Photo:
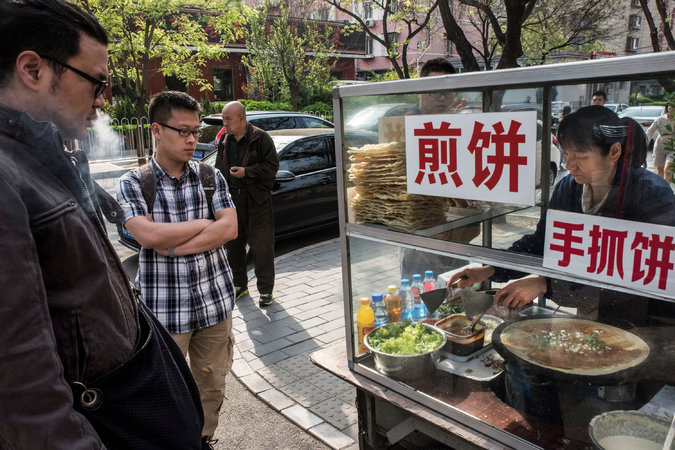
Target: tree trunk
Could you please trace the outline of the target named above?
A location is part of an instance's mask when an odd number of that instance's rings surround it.
[[[655,23],[648,6],[648,0],[640,0],[642,10],[650,31],[650,38],[654,52],[660,52],[661,50],[658,38],[658,29]],[[659,79],[657,80],[666,91],[671,92],[675,92],[675,80],[669,79]],[[670,31],[667,23],[664,23],[664,29]],[[657,0],[658,4],[661,0]],[[671,38],[672,40],[672,34],[670,34]]]
[[[453,15],[449,0],[439,0],[439,9],[445,30],[447,38],[454,43],[457,51],[461,59],[464,71],[479,71],[480,67],[474,55],[472,46],[467,39],[463,31],[457,23]]]

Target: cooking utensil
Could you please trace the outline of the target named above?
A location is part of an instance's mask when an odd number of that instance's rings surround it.
[[[595,447],[602,450],[609,448],[650,448],[658,448],[666,440],[669,429],[670,423],[664,419],[636,411],[626,411],[616,410],[603,413],[592,418],[588,427],[590,437]]]
[[[465,335],[469,335],[473,334],[473,331],[475,327],[478,322],[482,317],[485,312],[482,312],[473,318],[471,324],[463,328],[460,332],[460,334]]]
[[[486,312],[489,308],[493,306],[494,294],[496,291],[492,290],[488,291],[475,291],[471,289],[464,289],[466,290],[461,290],[462,302],[464,306],[466,315],[469,317],[473,317],[478,314]]]
[[[421,294],[421,298],[423,302],[427,308],[430,314],[433,314],[438,308],[445,300],[449,291],[449,288],[441,288],[428,291]]]
[[[642,372],[649,355],[649,347],[641,338],[622,329],[601,323],[570,317],[553,317],[549,318],[535,318],[503,323],[496,328],[492,335],[492,344],[502,357],[508,362],[531,374],[542,375],[554,380],[603,386],[622,384],[639,379],[643,376]],[[570,362],[570,366],[564,367],[553,366],[551,362],[540,359],[540,350],[533,336],[540,330],[556,330],[563,328],[569,332],[593,330],[600,330],[604,340],[613,350],[612,354],[616,358],[616,362],[606,361],[601,365],[601,358],[595,358],[590,362],[581,358]],[[516,334],[532,336],[531,345],[513,344]],[[587,365],[581,365],[585,360]]]

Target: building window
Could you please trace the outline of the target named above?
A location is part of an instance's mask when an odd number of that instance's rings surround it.
[[[398,0],[390,0],[388,7],[389,7],[389,13],[392,14],[396,14],[398,11]]]
[[[640,0],[632,0],[631,2],[631,6],[636,7],[641,7],[641,5]]]
[[[629,28],[634,29],[639,29],[641,25],[641,16],[637,14],[633,14],[629,16]]]
[[[175,91],[188,92],[188,88],[184,81],[180,80],[177,76],[165,76],[165,81],[167,90]]]
[[[234,86],[232,68],[230,67],[216,67],[213,72],[213,77],[214,97],[216,101],[225,101],[234,100],[233,88]]]
[[[373,18],[373,14],[372,3],[370,2],[365,2],[363,3],[364,13],[364,19],[369,19]]]
[[[446,40],[445,45],[446,43],[445,50],[446,55],[452,55],[453,53],[453,44],[451,40]]]
[[[639,38],[631,37],[627,37],[626,51],[632,52],[636,52],[638,50],[639,46]]]
[[[366,36],[365,41],[365,54],[368,55],[373,55],[373,41],[372,37],[368,36]]]

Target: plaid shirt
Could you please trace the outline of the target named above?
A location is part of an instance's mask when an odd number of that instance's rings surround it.
[[[215,325],[231,315],[234,304],[234,290],[231,273],[223,246],[206,252],[172,258],[160,254],[151,249],[141,248],[139,255],[139,272],[137,280],[144,301],[171,334],[183,333]],[[178,180],[170,176],[153,159],[152,163],[157,185],[155,202],[153,206],[152,217],[155,222],[172,223],[189,221],[209,217],[208,203],[199,176],[199,163],[190,161]],[[140,171],[136,169],[128,172],[119,179],[117,190],[118,200],[125,213],[125,221],[137,216],[147,216],[148,209],[141,190]],[[216,188],[212,201],[214,211],[234,207],[225,181],[220,171],[215,169]]]

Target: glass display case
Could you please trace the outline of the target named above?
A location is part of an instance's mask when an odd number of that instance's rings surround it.
[[[656,176],[651,139],[646,137],[647,123],[619,116],[600,106],[587,108],[595,91],[606,90],[609,103],[630,103],[639,89],[655,95],[675,82],[674,52],[651,55],[339,87],[334,92],[341,250],[343,269],[348,367],[355,372],[446,417],[448,422],[495,445],[518,448],[585,447],[598,440],[589,424],[607,411],[638,410],[671,423],[675,399],[670,390],[675,366],[675,203],[672,184]],[[404,326],[408,314],[432,333],[439,333],[443,343],[390,359],[391,346],[382,351],[358,343],[378,331],[356,323],[361,299],[386,292],[393,285],[397,296],[387,318]],[[464,352],[455,338],[466,330],[449,327],[449,318],[466,311],[465,317],[486,313],[479,323],[480,342]],[[433,299],[406,287],[421,280],[420,293],[435,294],[441,304],[434,315],[417,303]],[[372,144],[350,140],[353,135],[370,135]],[[573,114],[560,121],[563,106],[569,106]],[[436,110],[426,108],[435,101]]]

